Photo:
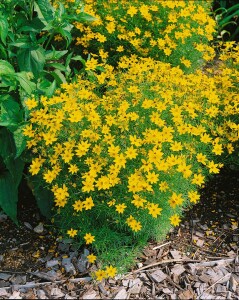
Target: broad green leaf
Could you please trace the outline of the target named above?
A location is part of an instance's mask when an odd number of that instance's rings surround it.
[[[9,130],[3,127],[1,128],[0,129],[0,155],[2,158],[7,169],[10,173],[12,177],[13,183],[13,187],[17,188],[19,184],[22,177],[22,174],[24,166],[24,161],[19,158],[15,159],[16,153],[16,148],[14,140],[13,135]]]
[[[64,15],[66,10],[64,5],[62,4],[64,3],[59,2],[58,5],[58,9],[56,11],[56,15],[54,16],[60,17],[60,18]]]
[[[46,25],[54,18],[53,15],[54,9],[51,4],[49,0],[37,0],[35,1],[34,2],[34,10],[37,12],[38,16],[44,24],[45,25]]]
[[[5,59],[3,60],[7,59],[7,54],[6,50],[3,45],[0,44],[0,59]]]
[[[29,46],[31,42],[30,38],[29,36],[25,37],[27,36],[20,38],[16,41],[9,43],[10,46],[13,46],[18,48],[29,49]]]
[[[74,60],[79,61],[85,66],[86,60],[84,59],[79,55],[73,57],[70,59]]]
[[[73,27],[74,26],[70,26],[69,24],[69,26],[62,28],[58,28],[57,32],[59,32],[66,41],[67,43],[67,47],[68,47],[72,40],[72,36],[70,32]]]
[[[44,67],[45,63],[45,59],[44,50],[41,46],[36,49],[29,48],[25,49],[20,49],[17,53],[17,60],[21,71],[23,71],[32,72],[36,78],[39,78],[39,75],[42,71]]]
[[[14,74],[15,72],[15,71],[12,65],[8,62],[4,60],[0,60],[0,76],[3,75],[7,75]]]
[[[20,72],[15,74],[16,79],[19,81],[20,85],[26,92],[26,93],[30,95],[36,88],[36,84],[29,80],[26,72]]]
[[[16,152],[15,159],[19,157],[26,148],[26,138],[23,134],[23,132],[22,130],[25,125],[19,127],[18,128],[15,132],[14,130],[13,134],[14,140],[16,148]]]
[[[0,37],[4,45],[6,45],[6,40],[8,33],[8,22],[6,17],[0,14]]]
[[[17,83],[15,78],[15,74],[10,74],[10,76],[8,75],[2,75],[1,80],[0,87],[5,88],[7,88],[8,92],[10,92],[14,90],[16,90],[17,86]]]
[[[43,78],[41,82],[37,85],[37,87],[42,93],[48,97],[50,97],[54,94],[56,87],[56,80],[55,80],[52,82],[51,82],[48,80],[44,78]]]
[[[52,97],[56,89],[56,80],[54,80],[51,84],[45,91],[45,95],[48,97]]]
[[[49,219],[52,217],[51,211],[53,207],[53,193],[49,190],[44,187],[40,184],[41,181],[38,175],[36,175],[35,174],[34,179],[31,179],[30,184],[32,186],[33,190],[32,189],[33,195],[34,195],[37,202],[37,204],[43,216],[44,216]]]
[[[46,67],[58,69],[59,70],[65,72],[67,71],[65,66],[59,63],[52,62],[54,63],[50,63],[46,64]]]
[[[46,51],[45,59],[48,60],[57,60],[64,56],[68,51],[68,50],[61,51],[57,51],[53,49],[53,50]]]
[[[92,22],[98,19],[94,17],[89,14],[88,14],[84,12],[80,12],[80,13],[75,15],[73,18],[74,21],[83,22]]]
[[[66,79],[64,75],[58,70],[53,70],[55,71],[51,72],[51,74],[55,79],[58,84],[59,85],[66,82]]]
[[[15,130],[18,125],[22,120],[22,112],[18,103],[10,96],[9,95],[7,99],[5,96],[5,100],[1,102],[0,106],[1,110],[0,117],[0,126],[2,126],[7,127],[10,131]]]
[[[68,66],[69,66],[73,53],[69,53],[67,57],[66,56],[65,65]]]
[[[17,209],[18,193],[18,189],[14,184],[13,179],[10,173],[11,172],[6,171],[1,174],[0,175],[0,206],[3,210],[12,220],[15,224],[18,224],[17,217]]]
[[[44,27],[44,25],[42,21],[38,18],[35,18],[33,19],[27,24],[21,27],[18,31],[21,32],[28,31],[26,32],[31,32],[40,33],[41,31]]]

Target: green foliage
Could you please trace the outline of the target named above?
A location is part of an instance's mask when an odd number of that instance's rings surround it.
[[[214,3],[214,12],[218,27],[218,38],[224,40],[229,40],[233,41],[234,40],[239,41],[239,24],[238,20],[239,16],[239,4],[237,0],[231,0],[227,1],[223,0],[215,0]]]
[[[98,55],[105,61],[110,64],[116,66],[122,57],[127,57],[133,54],[143,57],[150,57],[157,60],[168,62],[174,66],[178,66],[186,72],[192,72],[198,67],[202,66],[203,62],[212,60],[214,56],[214,52],[209,44],[212,40],[215,32],[215,21],[209,15],[209,1],[148,1],[136,0],[132,1],[96,0],[97,1],[84,0],[84,9],[96,17],[96,21],[84,26],[81,24],[75,24],[75,30],[76,44],[82,53],[86,54],[90,53]]]
[[[235,83],[238,73],[222,65],[219,74],[214,74],[212,69],[199,70],[193,74],[185,74],[180,68],[148,58],[139,58],[132,56],[124,60],[124,66],[116,69],[109,65],[101,65],[102,71],[97,70],[94,58],[86,62],[86,66],[95,66],[90,78],[80,75],[74,83],[63,84],[64,90],[48,99],[33,99],[36,104],[32,109],[32,117],[23,132],[38,151],[32,151],[32,162],[28,171],[33,175],[37,175],[52,193],[56,214],[54,218],[65,236],[75,237],[80,245],[87,243],[87,236],[91,234],[92,249],[98,254],[99,260],[105,264],[110,263],[118,267],[126,268],[136,255],[129,250],[139,248],[150,239],[160,239],[168,230],[170,225],[177,226],[184,209],[200,199],[199,190],[210,176],[219,172],[227,158],[236,145],[234,136],[239,137],[238,132],[233,132],[229,128],[239,129],[231,120],[231,116],[238,104],[235,94],[237,90]],[[49,112],[45,116],[44,108]],[[120,256],[126,257],[120,261]]]
[[[60,4],[58,8],[53,7],[49,0],[8,0],[0,3],[0,129],[1,133],[0,150],[0,159],[1,163],[0,170],[1,181],[0,190],[0,205],[9,216],[16,222],[17,209],[17,189],[22,176],[25,157],[26,139],[22,133],[22,129],[29,116],[29,111],[25,104],[26,99],[34,95],[42,95],[51,96],[57,87],[68,79],[74,76],[74,71],[71,67],[71,59],[73,55],[73,50],[70,46],[72,40],[71,31],[73,27],[72,22],[77,21],[87,22],[93,18],[82,11],[78,14],[72,10],[72,14],[67,13],[64,6]],[[56,35],[61,35],[65,42],[57,49],[54,45],[54,39]],[[50,215],[46,211],[47,206],[43,204],[40,207],[45,215]],[[41,193],[39,186],[37,190]],[[50,201],[47,208],[50,208]]]
[[[19,158],[17,158],[18,153],[15,144],[12,133],[8,129],[4,127],[0,127],[0,159],[1,157],[0,164],[0,205],[3,210],[8,214],[15,223],[17,223],[17,208],[18,190],[17,188],[19,184],[21,179],[24,166],[24,162]]]

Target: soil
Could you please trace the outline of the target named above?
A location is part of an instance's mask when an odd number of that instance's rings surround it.
[[[234,257],[238,255],[239,238],[239,231],[238,227],[239,217],[239,170],[224,169],[217,175],[212,178],[201,192],[201,201],[192,208],[185,211],[184,217],[181,224],[169,233],[166,240],[162,242],[163,247],[156,251],[157,244],[152,242],[146,247],[142,254],[137,260],[136,266],[131,270],[132,274],[137,268],[154,265],[161,259],[170,258],[173,251],[181,254],[183,258],[199,261],[207,261],[211,259],[226,259],[229,257]],[[32,272],[45,271],[51,270],[46,268],[46,262],[52,260],[59,258],[59,239],[56,231],[40,214],[37,208],[30,190],[23,183],[20,189],[19,214],[19,224],[18,228],[11,220],[0,217],[0,274],[12,274],[12,278],[0,281],[0,300],[1,298],[1,288],[9,289],[15,284],[14,279],[19,274],[26,274],[25,283],[32,281]],[[106,297],[109,293],[104,295],[105,287],[105,281],[103,286],[98,285],[99,294],[92,289],[94,284],[88,283],[80,287],[82,292],[90,294],[92,299],[99,296]],[[75,277],[89,276],[89,270],[76,274],[68,274],[61,268],[57,268],[56,274],[61,274],[60,279],[71,278],[72,282]],[[111,289],[115,291],[114,295],[121,291],[119,288],[123,286],[123,279],[116,279],[111,281]],[[13,290],[4,291],[3,298],[11,298],[13,294]],[[37,232],[33,231],[41,222],[44,226],[44,230]],[[62,293],[54,298],[66,298],[70,299],[70,295],[64,297]],[[173,286],[177,289],[178,283],[174,282]],[[32,294],[39,296],[36,291]],[[29,298],[27,297],[22,294],[22,298]],[[73,294],[72,300],[77,293]],[[164,299],[174,299],[169,297]],[[20,298],[20,291],[18,295]]]

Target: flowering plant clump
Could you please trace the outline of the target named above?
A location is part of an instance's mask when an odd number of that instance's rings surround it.
[[[89,0],[84,0],[82,3],[83,10],[94,16],[96,20],[89,24],[75,23],[76,30],[76,44],[79,48],[79,52],[87,54],[91,53],[99,55],[103,60],[112,65],[116,65],[120,58],[134,54],[144,57],[151,57],[160,61],[169,62],[174,66],[179,66],[187,72],[193,71],[205,61],[209,61],[213,59],[215,54],[213,49],[209,44],[216,32],[215,26],[217,22],[209,15],[209,11],[211,1],[166,1],[162,0],[158,1],[152,1],[148,0],[144,1],[117,1],[111,0],[107,1],[99,0],[95,1]]]
[[[200,199],[198,188],[203,187],[208,175],[218,173],[223,164],[222,154],[232,153],[234,142],[226,129],[228,121],[224,120],[225,115],[230,113],[227,108],[228,102],[234,96],[231,79],[227,72],[223,74],[227,82],[211,71],[206,72],[198,71],[194,74],[185,75],[180,68],[148,58],[138,58],[133,55],[124,59],[124,64],[116,72],[111,65],[104,65],[103,71],[92,72],[91,80],[81,74],[75,82],[62,84],[62,91],[58,90],[52,98],[29,99],[25,103],[30,111],[30,120],[23,133],[28,138],[27,146],[32,152],[33,159],[29,169],[31,174],[40,176],[46,185],[52,192],[57,213],[56,218],[66,235],[77,239],[79,243],[90,245],[97,253],[100,260],[110,263],[118,268],[129,262],[132,247],[142,246],[149,238],[161,238],[168,230],[171,224],[175,226],[179,225],[182,208],[196,202]],[[102,270],[95,275],[99,278],[115,273],[115,269]],[[90,263],[96,260],[93,253],[89,258]]]

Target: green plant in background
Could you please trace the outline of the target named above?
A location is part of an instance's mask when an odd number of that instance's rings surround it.
[[[22,134],[22,128],[29,115],[29,111],[25,104],[25,100],[34,95],[40,95],[51,96],[57,87],[68,79],[73,77],[76,70],[72,69],[70,64],[73,57],[73,53],[70,45],[72,41],[71,31],[75,21],[82,22],[92,21],[94,18],[80,10],[76,13],[69,14],[61,3],[56,9],[51,4],[49,0],[38,0],[34,1],[18,0],[9,0],[0,3],[0,173],[0,207],[11,217],[14,222],[17,222],[17,210],[18,186],[21,180],[24,166],[23,154],[26,144],[25,138]],[[54,36],[61,35],[63,42],[59,48],[54,47]],[[48,198],[45,205],[41,200],[42,211],[44,214],[48,211],[43,206],[49,207]]]
[[[224,40],[239,40],[239,4],[237,0],[215,0],[214,3],[214,8],[215,20],[217,21],[218,29],[218,38]]]
[[[88,0],[84,0],[82,4],[85,10],[96,17],[96,21],[86,25],[77,22],[75,23],[76,41],[76,45],[81,53],[89,53],[100,55],[103,61],[115,66],[119,63],[120,58],[134,54],[140,57],[150,57],[160,61],[168,62],[175,66],[179,66],[186,72],[193,72],[197,67],[201,67],[205,61],[211,61],[214,57],[214,51],[210,44],[216,31],[215,28],[215,20],[209,15],[210,9],[210,1],[198,1],[194,0],[186,1],[144,1],[140,0],[128,1],[117,1],[111,0],[107,1],[99,0],[94,1]]]

